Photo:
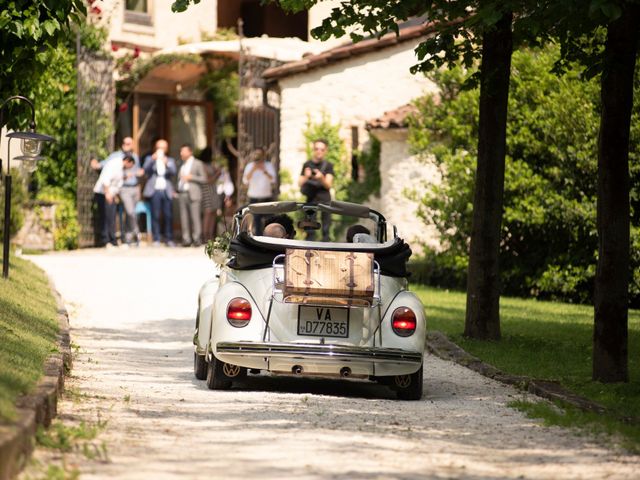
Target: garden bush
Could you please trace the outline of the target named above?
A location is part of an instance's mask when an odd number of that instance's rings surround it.
[[[513,56],[509,103],[504,202],[500,259],[502,289],[506,294],[580,302],[591,302],[597,252],[596,211],[597,143],[599,123],[599,84],[597,80],[584,81],[576,70],[559,77],[550,72],[558,53],[555,48],[517,51]],[[459,284],[466,274],[471,226],[473,189],[477,151],[478,107],[478,89],[467,90],[462,87],[469,72],[455,69],[437,72],[434,79],[442,91],[440,99],[425,97],[416,102],[420,113],[411,121],[410,140],[413,150],[422,155],[434,155],[443,177],[442,185],[429,188],[420,205],[420,216],[427,222],[435,225],[440,235],[442,248],[437,252],[427,251],[423,263],[433,270],[422,277],[435,284]],[[631,299],[634,306],[640,305],[640,232],[640,81],[636,77],[636,92],[630,146],[632,229]]]
[[[24,217],[23,210],[27,201],[27,189],[22,177],[18,169],[11,168],[12,179],[11,198],[10,234],[11,237],[18,232],[24,223]],[[0,210],[2,217],[0,224],[0,236],[4,235],[5,184],[3,179],[0,185]]]

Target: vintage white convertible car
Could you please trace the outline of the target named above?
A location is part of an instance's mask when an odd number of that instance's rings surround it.
[[[219,275],[204,284],[200,291],[194,338],[194,374],[212,389],[226,389],[249,372],[373,380],[395,389],[399,399],[419,400],[423,391],[423,354],[425,346],[426,321],[423,306],[418,298],[408,290],[406,264],[411,251],[394,229],[388,240],[386,219],[378,212],[357,204],[333,201],[328,204],[312,205],[293,202],[273,202],[249,205],[236,212],[228,256],[221,264]],[[371,234],[356,235],[353,243],[338,243],[255,236],[251,233],[254,216],[286,215],[297,220],[298,228],[307,231],[320,229],[316,216],[323,212],[350,217],[354,222],[368,227]]]

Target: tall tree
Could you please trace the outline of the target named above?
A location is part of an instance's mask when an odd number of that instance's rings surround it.
[[[465,327],[464,334],[472,338],[489,339],[499,339],[501,334],[499,313],[500,281],[498,260],[500,245],[503,204],[506,140],[507,109],[511,59],[513,45],[511,28],[512,12],[505,12],[493,28],[486,30],[483,35],[482,52],[482,62],[480,68],[480,82],[478,151],[469,262],[467,281],[467,293]]]
[[[598,154],[598,193],[597,216],[598,238],[598,260],[595,283],[594,311],[593,379],[605,382],[628,381],[628,303],[630,251],[629,154],[629,140],[631,113],[633,102],[633,79],[640,35],[640,4],[628,3],[619,16],[608,25],[604,54],[601,84],[601,98],[602,104]]]
[[[594,297],[594,321],[592,378],[604,382],[628,381],[628,299],[630,268],[629,143],[631,114],[633,101],[633,79],[640,35],[640,2],[636,0],[557,0],[551,3],[545,20],[550,34],[560,42],[562,55],[557,65],[560,71],[574,61],[584,65],[586,77],[601,74],[601,109],[598,145],[598,196],[597,211],[598,253]]]

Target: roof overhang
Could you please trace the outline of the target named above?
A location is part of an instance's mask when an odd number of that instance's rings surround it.
[[[218,54],[238,58],[242,48],[244,55],[261,58],[272,59],[284,62],[297,61],[310,54],[316,54],[327,49],[325,45],[318,43],[310,43],[294,37],[280,38],[264,36],[222,41],[212,41],[186,44],[162,50],[156,54]]]
[[[172,95],[184,88],[190,87],[196,84],[202,75],[207,71],[207,67],[205,63],[188,63],[177,60],[176,62],[158,65],[151,69],[139,83],[134,88],[134,92]]]
[[[178,57],[173,61],[160,64],[152,68],[135,86],[134,92],[156,94],[173,95],[183,89],[196,85],[202,75],[210,68],[215,68],[216,57],[240,58],[241,53],[246,56],[276,60],[282,62],[298,61],[306,55],[319,53],[326,46],[320,44],[306,42],[297,38],[274,38],[263,36],[264,37],[248,38],[224,41],[215,41],[192,43],[161,50],[154,53],[152,57],[178,55],[198,55],[202,57],[202,62],[185,62]]]

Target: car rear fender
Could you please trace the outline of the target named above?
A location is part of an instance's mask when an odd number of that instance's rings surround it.
[[[424,307],[418,297],[411,292],[405,290],[398,293],[390,304],[386,308],[384,312],[379,334],[381,339],[381,345],[387,348],[400,348],[413,351],[424,351],[426,339],[426,317]],[[401,307],[408,307],[416,314],[416,330],[410,337],[401,337],[393,332],[391,319],[394,311]]]
[[[260,341],[264,332],[266,312],[262,312],[257,301],[245,286],[237,282],[229,282],[219,287],[215,295],[211,312],[211,326],[209,340],[209,350],[216,354],[215,345],[219,342],[252,341]],[[233,299],[239,297],[248,300],[251,306],[252,312],[251,320],[244,326],[239,328],[231,325],[226,317],[228,304]]]
[[[219,277],[215,276],[204,283],[199,292],[198,297],[198,311],[197,315],[193,343],[198,354],[205,354],[207,343],[210,336],[211,316],[214,298],[219,286]]]

